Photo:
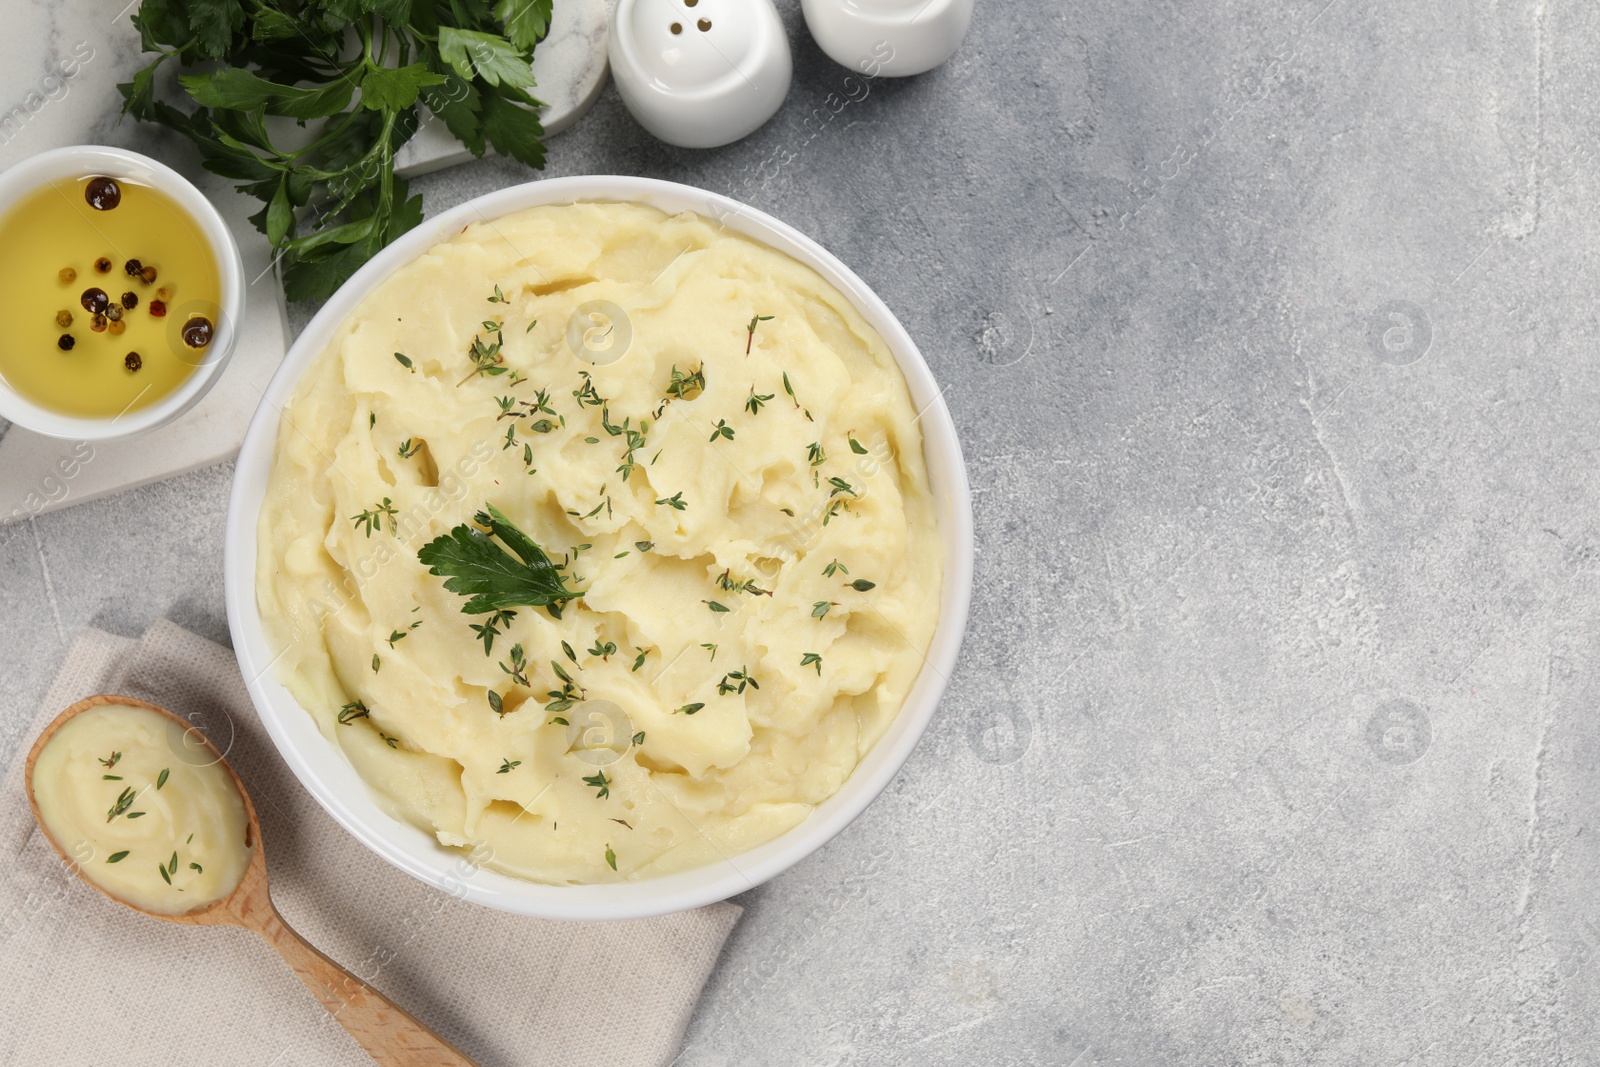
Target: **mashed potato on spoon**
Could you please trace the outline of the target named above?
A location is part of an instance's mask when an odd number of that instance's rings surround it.
[[[285,407],[271,480],[259,521],[258,606],[282,655],[279,675],[391,812],[510,875],[556,884],[640,879],[708,864],[776,838],[836,792],[895,716],[920,669],[936,624],[941,582],[940,544],[915,415],[904,380],[884,342],[835,288],[791,258],[690,213],[671,217],[641,204],[589,203],[535,208],[469,227],[386,279],[342,326]]]

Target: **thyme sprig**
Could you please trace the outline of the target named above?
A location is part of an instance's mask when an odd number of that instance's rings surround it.
[[[751,689],[760,689],[759,683],[748,671],[746,666],[742,665],[739,670],[726,673],[719,682],[717,687],[719,695],[727,695],[731,693],[743,694],[747,686]]]
[[[397,510],[393,507],[391,498],[385,496],[380,503],[350,518],[354,527],[359,530],[364,528],[366,537],[370,538],[373,532],[381,532],[385,515],[389,518],[391,533],[397,533]]]
[[[747,339],[746,356],[750,354],[753,338],[759,323],[763,321],[770,321],[774,317],[771,315],[762,315],[758,314],[753,316],[747,326]]]

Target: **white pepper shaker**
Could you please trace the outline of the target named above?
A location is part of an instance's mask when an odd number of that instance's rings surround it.
[[[772,117],[786,97],[792,78],[792,58],[783,26],[771,0],[619,0],[613,15],[609,45],[610,68],[625,105],[644,128],[663,141],[680,147],[707,148],[727,144],[749,135]]]
[[[951,58],[970,27],[974,0],[801,0],[807,26],[821,49],[838,63],[871,76],[909,76],[925,72]]]

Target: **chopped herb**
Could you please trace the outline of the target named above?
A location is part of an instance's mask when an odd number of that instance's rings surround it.
[[[673,714],[681,713],[688,716],[692,716],[700,710],[704,708],[704,703],[691,703],[680,707],[674,710]]]
[[[580,594],[566,587],[563,577],[544,551],[492,505],[486,505],[487,510],[476,514],[474,521],[489,533],[464,523],[419,549],[417,558],[435,575],[446,576],[445,589],[470,597],[461,610],[467,614],[485,614],[514,606],[557,607]],[[491,538],[491,534],[512,551],[508,552]]]
[[[785,393],[790,396],[795,403],[796,407],[799,407],[797,398],[786,371],[782,375],[782,380]]]
[[[503,757],[502,764],[499,768],[496,773],[501,774],[506,774],[516,767],[521,765],[522,761],[518,760],[513,761],[508,758]]]
[[[637,658],[634,661],[630,671],[637,672],[642,667],[646,660],[648,650],[643,649],[639,649]]]
[[[164,768],[159,774],[154,787],[158,791],[163,788],[169,778],[170,768]]]
[[[759,689],[759,684],[753,676],[748,673],[748,668],[742,665],[739,670],[725,674],[717,686],[719,695],[726,695],[730,693],[743,693],[747,686],[752,689]]]
[[[499,693],[492,689],[488,689],[486,695],[487,701],[491,708],[498,716],[503,717],[506,712],[504,708],[503,699]]]
[[[396,642],[405,638],[410,632],[422,625],[422,620],[417,620],[412,623],[404,630],[393,630],[387,640],[387,641],[392,650]]]
[[[609,797],[609,781],[602,769],[592,776],[586,776],[581,779],[585,784],[598,789],[597,799],[604,799]]]
[[[674,364],[671,369],[671,378],[666,392],[671,396],[684,400],[691,399],[703,392],[706,386],[706,380],[703,366],[686,375],[680,372]]]
[[[559,663],[551,661],[552,668],[562,683],[561,690],[551,690],[547,692],[548,701],[544,707],[547,712],[560,712],[570,709],[582,695],[582,690]],[[563,719],[561,724],[566,725]]]
[[[807,446],[807,454],[810,465],[814,467],[819,466],[826,461],[826,452],[820,442],[814,442]]]
[[[198,862],[190,862],[188,865],[189,869],[194,870],[199,873],[203,873],[203,868]]]
[[[645,740],[645,731],[639,731],[632,736],[631,741],[633,745],[642,745]]]
[[[708,441],[715,442],[720,436],[729,440],[734,440],[735,432],[732,427],[727,426],[725,419],[719,419],[712,433]]]
[[[483,324],[498,338],[492,343],[486,343],[481,336],[475,336],[467,353],[473,369],[457,383],[457,387],[478,376],[497,376],[507,373],[508,368],[503,365],[502,344],[499,331],[499,324],[487,321]]]
[[[714,601],[703,601],[713,613],[726,613],[731,610],[721,603]]]
[[[407,437],[398,447],[398,454],[400,458],[407,459],[417,454],[423,442]]]
[[[714,662],[719,646],[715,643],[706,642],[699,645],[710,652],[709,662]]]
[[[515,619],[517,612],[513,610],[500,610],[491,614],[483,624],[468,624],[470,629],[474,631],[484,643],[484,651],[486,656],[491,653],[494,638],[502,632],[501,627],[507,627]]]
[[[758,413],[763,405],[774,398],[773,394],[757,394],[753,385],[745,402],[745,409],[753,415]]]
[[[601,418],[602,426],[610,436],[624,436],[627,447],[622,463],[616,468],[626,482],[636,466],[634,452],[645,447],[647,440],[648,422],[642,419],[637,429],[632,426],[630,417],[624,419],[620,426],[610,422],[608,409],[602,405]]]
[[[591,377],[587,371],[579,371],[583,383],[572,394],[581,407],[586,406],[602,407],[606,403],[606,399],[600,396],[595,388]]]
[[[411,358],[404,354],[397,351],[392,354],[397,362],[413,374],[415,373],[415,367]]]
[[[852,452],[859,455],[864,455],[868,454],[868,449],[864,446],[852,436],[847,439]]]
[[[846,584],[851,588],[859,592],[866,592],[876,587],[876,583],[863,578],[858,579]]]
[[[686,510],[687,504],[682,499],[682,491],[676,493],[670,498],[658,499],[654,502],[658,505],[664,505],[680,511]]]
[[[578,659],[574,650],[570,644],[563,639],[560,644],[564,653],[570,661],[577,665]]]
[[[356,700],[343,705],[337,715],[337,723],[342,724],[348,724],[356,720],[370,715],[370,710],[363,702]]]
[[[759,322],[772,320],[773,316],[769,315],[758,315],[752,317],[747,327],[747,342],[746,355],[749,355],[753,341],[753,337]]]
[[[374,652],[371,663],[371,668],[374,673],[379,672],[381,664],[380,656]]]
[[[158,864],[158,871],[165,882],[170,886],[172,883],[171,874],[167,869],[166,865],[164,864]]]
[[[830,493],[830,498],[841,493],[847,493],[852,496],[859,496],[850,483],[839,477],[831,477],[827,480],[833,488]]]
[[[832,577],[837,573],[849,574],[848,568],[835,558],[823,571],[824,577]]]
[[[753,595],[771,595],[771,592],[760,588],[753,579],[747,579],[736,581],[732,580],[730,571],[726,569],[717,579],[718,586],[725,591],[737,593],[747,592]]]
[[[617,647],[615,643],[609,641],[602,644],[597,638],[594,647],[587,650],[588,654],[592,656],[597,656],[604,660],[608,660],[609,656],[617,651]]]
[[[111,822],[115,817],[126,812],[136,798],[137,795],[131,787],[124,787],[114,803],[108,811],[107,822]]]
[[[129,812],[126,817],[131,820],[142,817],[147,813],[141,811]]]
[[[825,601],[818,601],[814,603],[811,615],[814,618],[822,618],[826,616],[833,602]]]
[[[807,665],[814,666],[819,677],[820,677],[822,666],[822,658],[820,654],[812,652],[803,653],[800,665],[803,669]]]
[[[515,683],[525,687],[531,687],[531,683],[526,673],[527,663],[523,647],[520,643],[512,645],[509,654],[509,664],[502,661],[499,665],[503,672],[512,678]]]
[[[99,758],[98,761],[108,770],[114,767],[117,762],[121,759],[122,755],[121,751],[114,751],[109,758]]]
[[[358,529],[365,528],[366,535],[369,539],[374,531],[381,532],[384,515],[389,517],[391,532],[397,532],[396,516],[397,512],[388,496],[382,502],[370,509],[363,510],[360,514],[350,517],[354,527]]]
[[[644,553],[651,551],[654,547],[654,543],[650,541],[636,541],[635,546],[639,552]]]
[[[121,776],[106,774],[102,776],[102,780],[120,781],[125,779]]]
[[[492,295],[487,298],[487,302],[493,303],[508,304],[509,300],[505,296],[502,291],[500,286],[496,284]]]
[[[616,856],[612,848],[608,842],[605,852],[605,857],[606,861],[613,871],[617,871],[617,863]]]
[[[379,731],[380,737],[388,747],[395,750],[398,746],[398,742],[396,738]]]
[[[107,864],[112,864],[120,862],[130,854],[130,850],[123,850],[112,854],[106,860]]]

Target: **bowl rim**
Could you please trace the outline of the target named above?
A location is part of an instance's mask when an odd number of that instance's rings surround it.
[[[68,415],[32,402],[0,378],[0,416],[27,430],[55,438],[101,441],[125,438],[165,425],[194,406],[216,382],[234,352],[245,307],[245,283],[241,254],[229,228],[211,201],[186,177],[157,160],[129,150],[101,145],[69,145],[37,153],[0,171],[0,215],[13,208],[19,200],[49,182],[68,176],[103,175],[150,185],[173,199],[194,221],[210,245],[219,272],[219,324],[205,357],[172,393],[153,404],[107,418]]]
[[[883,301],[836,257],[789,225],[724,195],[663,180],[623,176],[572,176],[528,182],[474,198],[420,224],[367,262],[319,311],[294,342],[269,384],[244,437],[230,492],[224,547],[225,596],[233,645],[254,707],[280,755],[319,805],[358,841],[401,870],[455,896],[510,913],[554,919],[589,920],[642,918],[701,907],[753,888],[813,854],[851,823],[898,773],[929,723],[956,663],[966,625],[973,567],[973,529],[969,486],[956,431],[938,385],[912,339]],[[384,811],[347,759],[271,672],[275,658],[255,602],[256,529],[285,403],[307,368],[357,305],[392,273],[472,222],[485,222],[525,208],[579,202],[634,202],[674,213],[693,211],[793,257],[816,270],[839,289],[883,337],[905,378],[923,427],[923,446],[945,559],[940,615],[922,667],[894,721],[838,790],[795,827],[755,848],[690,871],[622,883],[551,885],[500,874]]]

